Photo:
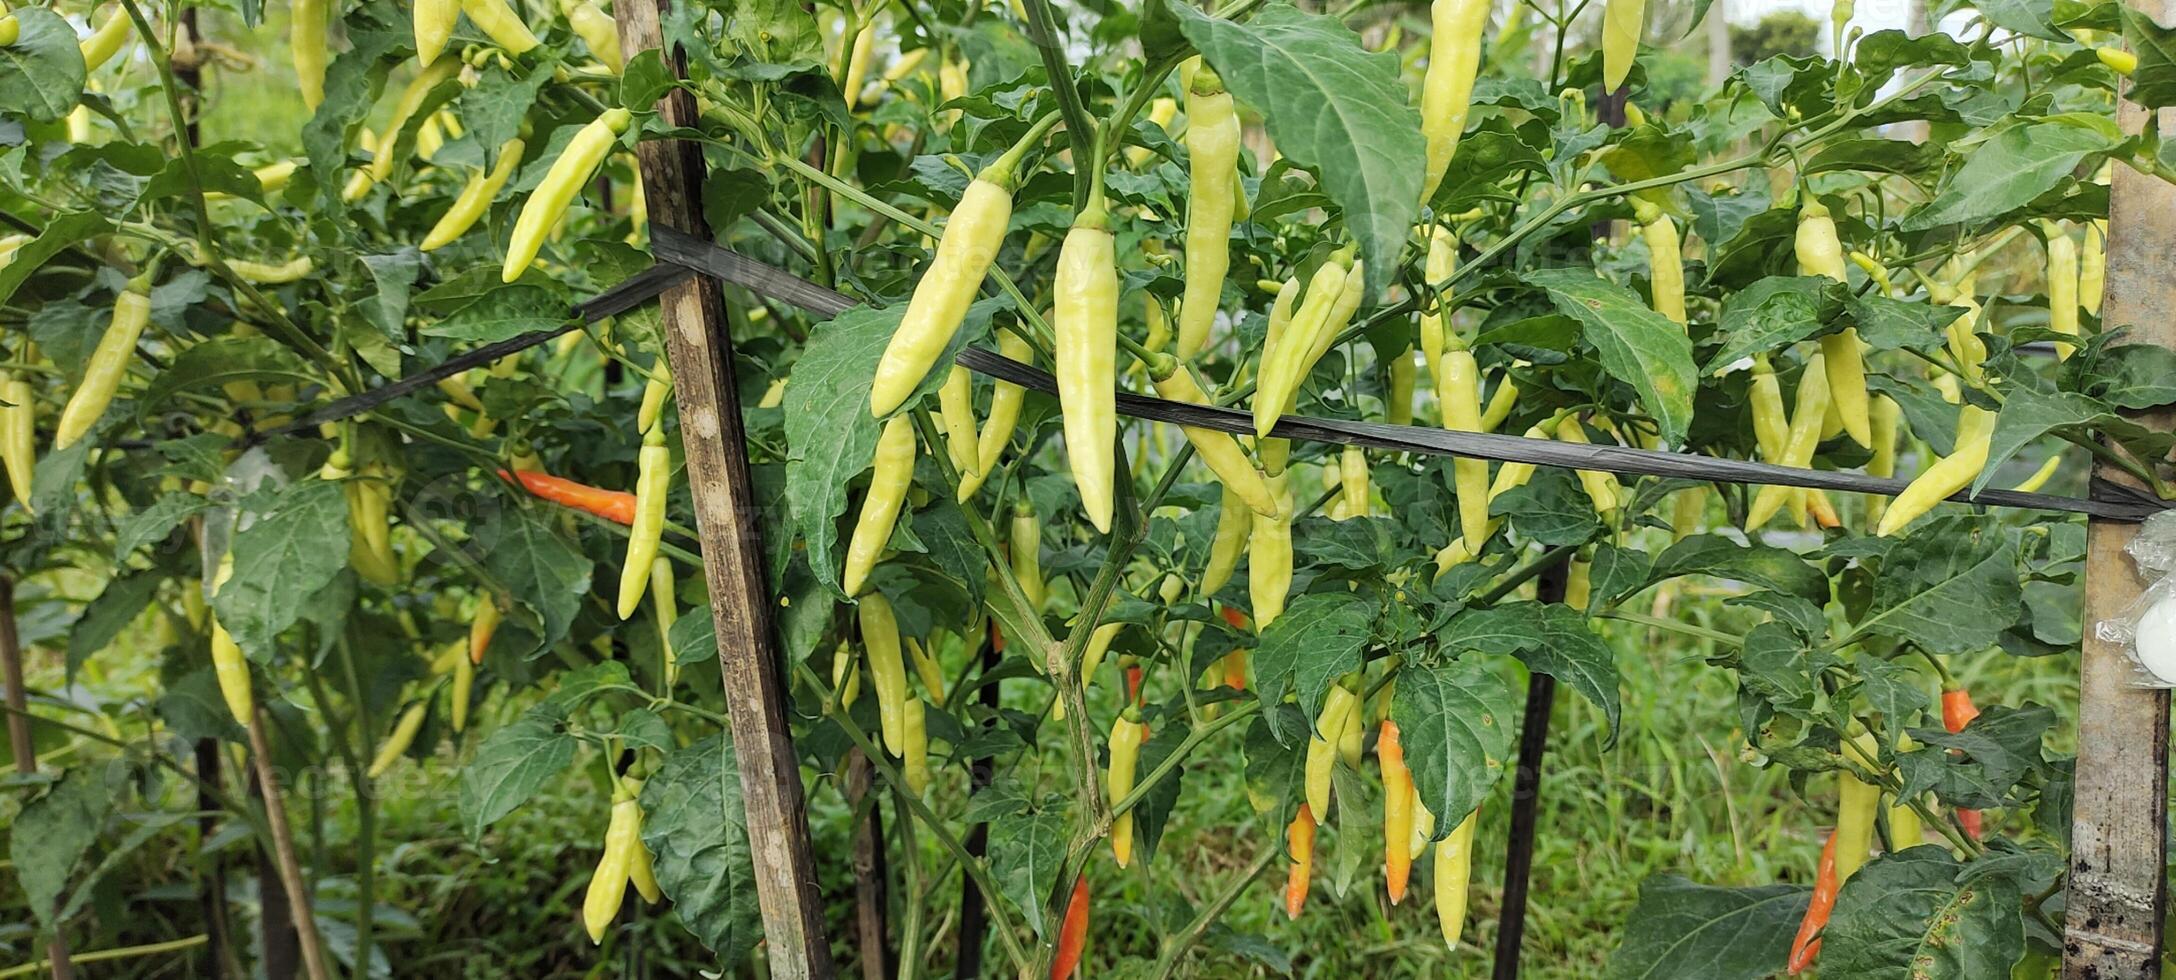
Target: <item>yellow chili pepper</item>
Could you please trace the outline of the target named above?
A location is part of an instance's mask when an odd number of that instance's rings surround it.
[[[657,556],[662,537],[671,475],[670,451],[665,444],[662,427],[653,427],[645,437],[638,455],[637,502],[635,519],[630,528],[628,544],[620,578],[617,612],[621,620],[629,618],[639,606],[649,583],[651,563]]]
[[[905,704],[908,694],[906,673],[895,614],[888,601],[878,592],[859,597],[856,608],[864,645],[869,659],[871,680],[878,699],[880,720],[884,745],[892,755],[902,756],[906,746]]]
[[[1613,92],[1622,87],[1636,58],[1643,30],[1646,0],[1606,0],[1602,33],[1603,65],[1603,92]]]
[[[1168,133],[1171,129],[1179,108],[1177,100],[1167,97],[1159,96],[1152,100],[1146,113],[1146,118]],[[1144,146],[1133,146],[1126,149],[1125,156],[1128,165],[1138,169],[1147,164],[1153,155],[1153,151]],[[1194,116],[1190,110],[1189,117]]]
[[[81,382],[64,407],[57,423],[54,444],[56,450],[65,449],[90,432],[109,406],[134,354],[137,342],[150,317],[151,305],[147,287],[132,282],[116,299],[112,317],[87,362]]]
[[[1454,155],[1469,111],[1473,86],[1479,68],[1484,30],[1493,4],[1488,0],[1433,0],[1430,11],[1432,29],[1428,67],[1423,80],[1420,110],[1426,153],[1422,201],[1432,198]]]
[[[911,793],[919,797],[926,792],[930,779],[930,773],[924,701],[919,697],[909,695],[903,700],[901,713],[903,733],[902,760],[902,774]]]
[[[1108,801],[1114,804],[1132,792],[1136,782],[1136,770],[1142,745],[1147,733],[1145,724],[1140,721],[1138,708],[1128,707],[1113,724],[1109,737],[1109,763],[1105,786]],[[1134,814],[1130,809],[1115,816],[1110,832],[1110,837],[1115,859],[1121,868],[1129,866],[1133,848]]]
[[[1876,395],[1870,409],[1874,440],[1873,453],[1865,468],[1867,475],[1886,478],[1894,476],[1901,415],[1900,406],[1886,395]],[[1889,499],[1879,494],[1865,494],[1864,498],[1867,521],[1878,525]]]
[[[427,714],[428,699],[411,704],[398,719],[393,730],[380,746],[367,770],[367,776],[372,779],[380,778],[411,746]]]
[[[1860,446],[1870,446],[1872,438],[1869,411],[1869,390],[1865,383],[1862,344],[1854,327],[1819,338],[1828,380],[1828,396],[1842,422],[1842,429]],[[1795,239],[1795,251],[1800,274],[1825,277],[1841,282],[1847,279],[1845,260],[1833,218],[1825,206],[1809,195],[1801,208]]]
[[[443,51],[459,19],[461,8],[460,0],[415,0],[412,11],[412,26],[419,64],[426,68],[432,65]]]
[[[873,17],[862,25],[848,47],[845,72],[841,84],[841,93],[849,113],[855,109],[872,59],[878,26]]]
[[[1222,431],[1182,425],[1182,432],[1224,487],[1237,494],[1245,506],[1264,516],[1275,516],[1277,503],[1266,481],[1234,437]],[[1205,405],[1211,401],[1189,368],[1183,364],[1175,364],[1174,369],[1165,377],[1152,380],[1156,391],[1166,399],[1190,404]]]
[[[1479,372],[1472,353],[1461,344],[1455,349],[1442,352],[1438,392],[1445,429],[1457,431],[1482,432],[1479,398]],[[1461,533],[1468,551],[1477,554],[1488,538],[1488,505],[1490,496],[1488,462],[1478,458],[1455,457],[1452,462],[1454,489],[1458,504]]]
[[[471,624],[468,641],[468,658],[472,664],[480,664],[487,652],[503,614],[495,597],[488,594],[480,598]]]
[[[1347,515],[1351,517],[1366,517],[1370,514],[1372,496],[1370,476],[1364,448],[1354,445],[1348,445],[1341,450],[1338,469],[1341,496],[1345,505]]]
[[[1865,862],[1871,851],[1875,825],[1882,793],[1879,787],[1861,782],[1848,771],[1838,772],[1838,823],[1836,829],[1836,869],[1839,882],[1847,881]],[[1875,762],[1875,747],[1870,733],[1862,732],[1853,739],[1851,756],[1864,765],[1873,766]]]
[[[215,613],[209,617],[211,626],[210,653],[216,679],[223,698],[236,721],[246,729],[252,724],[254,704],[247,659],[229,633],[218,621]],[[223,556],[212,586],[214,596],[232,575],[233,559],[231,552]]]
[[[0,464],[4,464],[14,497],[26,512],[31,512],[32,480],[35,463],[35,405],[32,387],[26,379],[10,374],[5,382],[0,382],[0,401],[7,404],[0,408]]]
[[[945,679],[942,668],[935,657],[923,643],[915,638],[907,637],[903,641],[906,654],[916,675],[932,699],[942,704],[945,696]]]
[[[1441,358],[1451,339],[1448,323],[1453,307],[1449,290],[1434,295],[1434,302],[1426,305],[1419,319],[1420,346],[1427,372],[1438,391],[1440,398],[1445,387],[1441,373]],[[1431,228],[1429,245],[1424,266],[1425,283],[1431,288],[1455,274],[1458,243],[1454,234],[1446,227],[1438,225]]]
[[[1324,262],[1310,278],[1304,297],[1281,330],[1274,330],[1266,340],[1261,358],[1256,388],[1251,404],[1257,438],[1266,437],[1292,401],[1312,362],[1309,357],[1317,334],[1331,317],[1348,276],[1347,269],[1334,260]]]
[[[646,381],[637,416],[638,431],[646,434],[655,428],[660,417],[665,401],[672,391],[672,378],[669,360],[662,351],[653,363],[650,374]]]
[[[1617,508],[1619,501],[1619,485],[1615,476],[1605,471],[1591,470],[1575,470],[1575,474],[1590,498],[1597,512],[1606,515]],[[1558,424],[1555,431],[1557,439],[1562,442],[1585,445],[1590,442],[1578,418],[1574,415],[1567,415]]]
[[[293,283],[307,276],[314,270],[314,261],[308,256],[300,256],[278,265],[244,260],[229,260],[227,264],[237,277],[249,283],[273,285]]]
[[[1227,484],[1222,489],[1218,520],[1199,587],[1203,597],[1213,596],[1227,584],[1245,552],[1255,513]],[[1268,479],[1263,477],[1265,489],[1269,484]]]
[[[2121,76],[2127,77],[2137,70],[2140,58],[2134,53],[2110,46],[2094,47],[2094,55],[2101,63]]]
[[[1642,237],[1648,247],[1651,295],[1655,310],[1681,326],[1687,325],[1680,233],[1669,215],[1648,200],[1634,199],[1634,206]]]
[[[1996,419],[1995,413],[1967,403],[1960,408],[1955,444],[1951,454],[1942,458],[1913,481],[1887,508],[1877,526],[1877,536],[1890,536],[1923,515],[1944,499],[1970,485],[1985,466]]]
[[[461,8],[473,23],[495,43],[517,57],[538,46],[539,41],[522,20],[519,14],[504,0],[461,0]]]
[[[1384,792],[1384,825],[1386,890],[1393,905],[1400,903],[1406,893],[1412,857],[1411,844],[1414,829],[1417,798],[1410,771],[1405,763],[1397,723],[1386,718],[1379,724],[1378,757]]]
[[[1780,465],[1810,469],[1813,454],[1818,444],[1823,415],[1830,396],[1829,387],[1830,376],[1822,362],[1826,355],[1816,354],[1808,363],[1801,377]],[[1748,531],[1757,530],[1780,509],[1795,498],[1803,500],[1796,488],[1769,484],[1761,489],[1750,506],[1746,522]]]
[[[502,270],[502,281],[514,282],[533,262],[549,234],[632,121],[631,113],[621,108],[611,108],[583,127],[564,149],[523,206],[513,230]],[[503,7],[503,0],[466,0],[467,4],[500,3]]]
[[[1279,504],[1277,517],[1256,516],[1250,523],[1248,545],[1250,606],[1257,630],[1266,629],[1283,611],[1292,576],[1291,525],[1293,500],[1287,485],[1288,474],[1280,473],[1268,478],[1269,485]]]
[[[433,251],[452,243],[464,234],[482,218],[499,192],[518,170],[525,150],[525,142],[518,138],[506,141],[499,149],[496,161],[488,171],[480,170],[472,174],[452,204],[427,233],[419,246],[422,251]]]
[[[1056,336],[1055,361],[1067,461],[1086,515],[1098,531],[1108,533],[1114,505],[1116,418],[1116,341],[1118,285],[1115,246],[1100,190],[1095,191],[1075,221],[1060,250],[1054,284],[1053,326]],[[1184,311],[1182,307],[1181,343],[1184,347]]]
[[[998,459],[1011,440],[1025,395],[1025,388],[999,379],[994,385],[989,412],[977,438],[977,467],[973,480],[962,480],[959,491],[959,500],[963,502],[970,498],[989,474],[995,471]],[[1033,350],[1026,339],[1014,331],[1000,330],[998,339],[1000,355],[1019,363],[1033,364]]]
[[[94,72],[118,53],[134,32],[134,25],[125,7],[116,9],[91,35],[80,42],[79,49],[87,72]],[[314,102],[308,106],[314,110]]]
[[[2102,222],[2095,220],[2086,224],[2083,246],[2080,251],[2078,285],[2078,299],[2085,312],[2096,317],[2100,315],[2104,290],[2106,269]]]
[[[1478,815],[1478,809],[1467,815],[1447,837],[1436,843],[1434,858],[1434,877],[1436,892],[1436,905],[1441,933],[1449,949],[1454,951],[1458,948],[1465,918],[1470,878],[1472,842]]]
[[[628,885],[634,852],[643,849],[639,837],[640,807],[624,787],[616,787],[601,857],[587,888],[582,910],[584,926],[594,944],[601,943],[604,934],[618,914]]]
[[[577,0],[565,3],[563,8],[573,32],[582,39],[592,54],[614,75],[620,75],[624,68],[624,55],[615,20],[592,0]]]
[[[1314,812],[1327,814],[1330,803],[1331,776],[1339,754],[1338,742],[1342,740],[1349,716],[1356,707],[1356,695],[1339,682],[1330,687],[1310,738],[1304,765],[1304,793],[1307,804]]]
[[[956,364],[948,372],[946,383],[940,388],[940,416],[948,455],[963,482],[978,475],[980,464],[972,402],[972,373],[966,367]]]
[[[677,620],[677,586],[675,570],[670,560],[662,555],[652,560],[650,571],[650,585],[649,592],[655,617],[660,644],[662,674],[668,690],[676,683],[679,669],[670,633]]]
[[[1040,613],[1046,597],[1045,582],[1040,566],[1041,521],[1027,500],[1023,498],[1014,502],[1011,518],[1008,551],[1014,577],[1030,606],[1030,613]]]
[[[1203,350],[1217,312],[1229,265],[1229,239],[1236,203],[1230,189],[1236,174],[1241,131],[1231,97],[1214,71],[1204,66],[1195,71],[1187,91],[1188,126],[1184,137],[1189,152],[1189,191],[1185,249],[1185,286],[1178,316],[1176,356],[1184,360]]]
[[[2050,330],[2075,337],[2079,332],[2079,315],[2080,265],[2077,244],[2054,222],[2044,224],[2047,236],[2046,244],[2047,268],[2046,274]],[[2076,349],[2074,344],[2058,342],[2055,346],[2059,359],[2068,359]]]
[[[1414,350],[1408,347],[1390,359],[1387,366],[1386,407],[1386,421],[1393,425],[1410,425],[1413,419],[1416,370],[1413,360]]]
[[[876,446],[871,480],[863,501],[845,559],[842,587],[849,596],[858,595],[890,538],[907,490],[911,486],[915,457],[915,438],[911,418],[901,414],[884,424]]]
[[[628,878],[646,903],[654,904],[661,900],[662,893],[655,879],[652,858],[639,836],[644,815],[639,806],[639,795],[645,780],[626,778],[621,781],[631,803],[635,804],[632,821],[634,842],[629,853]]]

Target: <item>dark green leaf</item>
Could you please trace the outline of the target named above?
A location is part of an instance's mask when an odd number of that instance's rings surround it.
[[[1792,939],[1807,906],[1811,890],[1797,885],[1773,885],[1742,888],[1708,887],[1674,875],[1659,875],[1642,882],[1638,903],[1627,918],[1623,942],[1612,955],[1605,976],[1611,980],[1668,980],[1697,977],[1707,980],[1753,980],[1778,974],[1785,965]]]
[[[1253,661],[1256,675],[1256,693],[1266,710],[1281,702],[1289,691],[1297,694],[1303,714],[1311,719],[1317,715],[1331,683],[1344,674],[1359,669],[1375,612],[1373,602],[1351,592],[1337,591],[1303,594],[1263,630]],[[1300,733],[1279,731],[1279,737],[1288,741]],[[1275,713],[1268,715],[1273,726],[1280,720]]]
[[[1420,802],[1436,815],[1436,840],[1448,835],[1489,793],[1506,769],[1520,699],[1506,682],[1469,657],[1431,667],[1408,666],[1399,672],[1391,713],[1400,730],[1400,739]]]
[[[722,732],[666,755],[661,767],[645,784],[641,793],[643,843],[650,851],[659,888],[671,899],[677,918],[724,963],[739,962],[763,936],[736,754],[728,735]]]
[[[1922,845],[1884,856],[1864,866],[1844,884],[1822,941],[1821,967],[1824,974],[1853,977],[1904,976],[1935,978],[2007,977],[2024,950],[2021,895],[2008,877],[1987,876],[1959,885],[1960,865],[1942,846]]]
[[[471,841],[480,840],[485,829],[526,802],[572,762],[578,741],[560,728],[566,716],[554,706],[542,705],[530,709],[519,719],[491,733],[477,749],[475,756],[461,771],[459,808],[465,832]]]
[[[298,620],[302,610],[295,597],[309,595],[325,587],[347,564],[350,542],[347,503],[340,483],[310,479],[253,498],[254,507],[244,512],[244,522],[232,541],[233,574],[212,599],[218,619],[252,660],[265,664],[273,659],[277,635]]]
[[[1692,395],[1698,386],[1685,329],[1652,310],[1631,290],[1602,279],[1585,269],[1562,268],[1528,272],[1525,281],[1546,290],[1559,311],[1580,321],[1586,341],[1597,349],[1603,370],[1633,388],[1660,428],[1660,439],[1665,446],[1681,446],[1692,417]]]
[[[27,5],[12,11],[19,28],[14,43],[0,48],[0,101],[33,122],[49,122],[63,118],[77,103],[85,88],[86,67],[75,28],[51,8]],[[0,300],[5,300],[5,287],[0,287]]]

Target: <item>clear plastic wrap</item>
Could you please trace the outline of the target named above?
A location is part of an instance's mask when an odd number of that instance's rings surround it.
[[[2102,641],[2122,644],[2137,671],[2131,682],[2136,686],[2150,688],[2176,688],[2176,577],[2170,574],[2176,567],[2176,511],[2164,511],[2148,518],[2126,549],[2147,586],[2119,615],[2094,623],[2094,635]]]

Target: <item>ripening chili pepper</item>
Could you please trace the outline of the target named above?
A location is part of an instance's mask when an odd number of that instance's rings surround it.
[[[1884,537],[1896,533],[1951,495],[1969,486],[1986,464],[1997,414],[1973,405],[1961,405],[1953,452],[1939,460],[1916,478],[1889,505],[1877,526],[1876,535]]]
[[[14,497],[27,513],[31,511],[32,480],[35,463],[35,405],[32,387],[26,379],[11,373],[4,382],[0,382],[0,402],[7,403],[0,407],[0,465],[4,465]]]
[[[126,7],[118,7],[93,33],[79,43],[79,51],[85,64],[86,72],[94,72],[118,53],[132,35],[134,27]]]
[[[1830,374],[1824,369],[1825,354],[1816,354],[1808,362],[1801,376],[1780,465],[1809,468],[1818,443],[1823,414],[1828,403]],[[1768,485],[1760,490],[1749,509],[1746,524],[1748,531],[1756,530],[1792,499],[1803,499],[1792,486]]]
[[[1680,233],[1671,217],[1651,202],[1643,199],[1635,199],[1633,203],[1642,238],[1647,245],[1649,256],[1650,288],[1654,309],[1681,326],[1687,325]]]
[[[1449,835],[1435,844],[1434,863],[1435,899],[1441,933],[1448,948],[1454,951],[1459,947],[1467,907],[1471,868],[1472,846],[1478,815],[1478,807],[1458,824]]]
[[[1134,790],[1137,765],[1147,727],[1140,719],[1139,708],[1128,706],[1114,722],[1109,735],[1109,764],[1105,785],[1108,800],[1113,804],[1124,799]],[[1120,867],[1128,867],[1132,856],[1134,837],[1134,814],[1129,810],[1115,816],[1109,833],[1115,859]]]
[[[2078,246],[2054,221],[2043,224],[2046,232],[2046,275],[2050,330],[2075,337],[2079,332],[2079,311],[2078,298],[2080,283]],[[2075,345],[2058,341],[2055,346],[2059,359],[2067,359],[2075,351]]]
[[[1974,704],[1968,690],[1957,686],[1944,685],[1941,700],[1942,716],[1945,730],[1952,733],[1962,732],[1978,715],[1979,711]],[[1955,812],[1959,823],[1967,835],[1975,840],[1981,839],[1983,829],[1983,816],[1978,810],[1959,807]]]
[[[1050,977],[1054,980],[1065,980],[1075,974],[1083,955],[1089,925],[1090,905],[1090,893],[1084,872],[1076,878],[1057,936]]]
[[[594,944],[600,944],[606,930],[617,917],[623,903],[635,852],[642,848],[639,835],[640,810],[638,805],[624,786],[615,786],[603,851],[585,893],[582,912],[584,926]]]
[[[890,538],[913,474],[916,448],[912,420],[901,414],[889,420],[882,429],[875,450],[871,480],[862,502],[845,560],[842,587],[848,596],[858,595]]]
[[[502,469],[497,472],[501,478],[514,480],[535,497],[572,508],[621,525],[631,525],[635,521],[637,500],[635,494],[622,491],[607,490],[537,471],[517,469],[510,470]]]
[[[1331,685],[1310,737],[1304,764],[1304,796],[1313,813],[1327,815],[1330,804],[1331,778],[1338,752],[1338,741],[1342,740],[1347,723],[1347,717],[1355,708],[1355,695],[1341,683]]]
[[[1229,238],[1237,202],[1230,189],[1236,174],[1241,133],[1232,98],[1213,69],[1204,65],[1195,71],[1188,87],[1186,102],[1188,122],[1185,138],[1189,159],[1189,191],[1184,253],[1185,269],[1184,291],[1178,314],[1176,355],[1183,360],[1195,356],[1206,345],[1229,267]]]
[[[1247,677],[1249,658],[1247,649],[1234,649],[1221,659],[1222,680],[1225,685],[1239,691],[1247,690]]]
[[[254,703],[247,658],[214,613],[211,617],[210,654],[217,682],[223,698],[235,720],[246,729],[252,724]],[[212,592],[214,596],[233,574],[233,557],[231,552],[223,556],[214,580]]]
[[[629,618],[639,606],[648,586],[651,563],[657,556],[663,533],[667,500],[670,491],[671,469],[670,451],[665,444],[662,427],[653,427],[645,437],[638,455],[637,500],[635,519],[632,523],[620,579],[617,612],[622,621]]]
[[[1606,94],[1622,87],[1636,58],[1644,25],[1646,0],[1606,0],[1602,32],[1603,72],[1603,90]]]
[[[1843,429],[1859,446],[1872,446],[1868,388],[1864,380],[1863,345],[1854,326],[1820,338],[1819,343],[1828,380],[1828,397],[1842,423]],[[1800,275],[1821,276],[1843,283],[1847,278],[1844,254],[1833,218],[1825,206],[1809,195],[1801,208],[1795,236],[1795,252]]]
[[[2103,243],[2104,227],[2100,219],[2086,223],[2083,243],[2080,249],[2079,267],[2078,300],[2085,312],[2096,317],[2100,316],[2106,276],[2106,263]]]
[[[471,175],[454,201],[428,232],[419,246],[422,251],[429,252],[450,244],[471,229],[484,215],[499,192],[519,168],[526,145],[522,139],[517,138],[506,141],[499,149],[497,159],[488,171],[480,170]]]
[[[1218,520],[1199,587],[1203,596],[1213,596],[1228,583],[1246,549],[1255,513],[1229,485],[1223,485]],[[1265,489],[1270,481],[1263,477]]]
[[[1025,388],[999,379],[994,385],[988,414],[976,439],[977,466],[971,479],[963,479],[959,485],[958,501],[963,502],[969,499],[987,476],[996,470],[999,457],[1011,440],[1025,396]],[[1019,332],[1012,330],[998,330],[998,346],[1000,355],[1021,364],[1033,364],[1033,348]]]
[[[1040,564],[1041,521],[1028,500],[1024,497],[1014,502],[1009,528],[1008,553],[1014,578],[1030,607],[1029,612],[1038,614],[1042,610],[1047,594]]]
[[[988,267],[1001,248],[1012,211],[1012,191],[1017,165],[1029,146],[1040,139],[1032,128],[1027,137],[985,168],[972,180],[951,216],[876,369],[871,388],[871,415],[880,418],[890,414],[914,392],[949,342],[980,289]]]
[[[1481,58],[1483,35],[1493,3],[1488,0],[1434,0],[1430,8],[1432,32],[1427,70],[1423,78],[1420,111],[1426,153],[1422,199],[1424,203],[1433,197],[1454,155],[1465,126]],[[1440,281],[1430,273],[1431,282]]]
[[[904,707],[908,694],[907,680],[896,617],[888,601],[879,593],[872,592],[859,598],[856,606],[863,644],[869,660],[871,681],[878,700],[882,736],[886,748],[894,757],[903,755],[906,742]]]
[[[1309,892],[1316,831],[1316,821],[1308,804],[1303,802],[1287,829],[1288,855],[1292,862],[1284,892],[1284,907],[1289,919],[1296,919],[1302,911]]]
[[[518,56],[536,47],[540,42],[522,20],[518,12],[504,0],[461,0],[461,8],[478,29],[482,30],[493,42],[511,54]]]
[[[1292,578],[1292,539],[1291,532],[1293,500],[1287,485],[1288,475],[1280,474],[1269,478],[1269,484],[1279,503],[1278,517],[1255,517],[1250,523],[1248,542],[1250,610],[1258,629],[1266,629],[1282,613]]]
[[[568,144],[524,203],[512,231],[502,269],[502,282],[514,282],[533,264],[541,248],[569,206],[631,124],[632,116],[626,109],[614,107],[584,126]],[[471,4],[481,2],[499,3],[503,0],[467,0]]]
[[[1116,418],[1116,347],[1118,284],[1115,248],[1102,193],[1098,188],[1076,218],[1060,249],[1055,276],[1052,326],[1055,332],[1055,366],[1068,465],[1087,518],[1100,532],[1108,533],[1114,505]]]
[[[1405,763],[1396,722],[1386,718],[1380,723],[1377,752],[1384,792],[1385,871],[1387,893],[1393,905],[1400,903],[1406,892],[1412,858],[1410,840],[1414,827],[1415,792],[1410,771]]]
[[[56,425],[54,450],[66,449],[91,431],[110,404],[135,353],[137,342],[150,319],[151,304],[147,285],[133,282],[116,297],[112,317],[86,363],[81,382],[64,407]]]
[[[1590,498],[1596,511],[1605,515],[1615,510],[1619,502],[1618,481],[1614,475],[1605,471],[1593,470],[1575,470],[1575,475]],[[1562,442],[1584,445],[1589,444],[1589,440],[1577,415],[1567,415],[1558,424],[1555,431],[1557,439]]]
[[[962,482],[976,476],[980,465],[977,444],[976,420],[973,413],[972,373],[964,366],[956,364],[949,370],[945,384],[940,389],[940,415],[947,453]]]
[[[1137,705],[1141,703],[1140,693],[1144,674],[1143,670],[1137,658],[1130,655],[1121,655],[1120,662],[1125,677],[1126,693],[1126,704]]]
[[[1794,939],[1787,961],[1787,975],[1797,976],[1813,963],[1819,952],[1822,932],[1830,918],[1842,883],[1837,870],[1837,831],[1832,830],[1825,843],[1818,863],[1815,882],[1809,905]]]
[[[432,65],[443,51],[458,21],[461,10],[460,0],[415,0],[412,11],[412,27],[419,65],[426,67]]]
[[[920,697],[909,695],[902,701],[901,712],[903,743],[901,754],[902,776],[912,794],[920,796],[926,792],[930,779],[930,772],[924,702]]]
[[[1218,430],[1182,425],[1181,430],[1200,458],[1217,477],[1223,487],[1236,494],[1244,506],[1263,516],[1274,516],[1277,512],[1277,502],[1263,476],[1232,435]],[[1174,361],[1170,373],[1152,382],[1157,393],[1168,400],[1205,406],[1211,402],[1187,365]]]
[[[376,752],[367,770],[367,776],[372,779],[380,778],[408,749],[413,743],[427,714],[429,703],[427,698],[409,706],[398,719],[392,731]]]

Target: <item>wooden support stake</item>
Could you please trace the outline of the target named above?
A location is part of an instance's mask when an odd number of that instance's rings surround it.
[[[732,364],[732,345],[719,282],[701,276],[682,282],[661,295],[664,337],[675,383],[681,430],[714,621],[732,738],[735,746],[771,976],[782,978],[829,978],[835,972],[824,933],[823,910],[814,873],[803,788],[787,722],[781,656],[774,639],[772,604],[763,570],[760,519],[744,448],[744,435]],[[678,140],[643,142],[636,148],[650,223],[710,241],[700,202],[706,173],[698,145]],[[637,52],[662,48],[660,0],[622,0],[614,5],[623,46],[631,61]],[[659,102],[663,118],[672,127],[698,127],[700,113],[690,93],[676,88]],[[675,75],[685,70],[677,44],[664,51]]]
[[[2167,894],[2165,875],[2170,692],[2130,686],[2136,675],[2121,645],[2096,640],[2091,624],[2117,614],[2144,589],[2124,549],[2138,526],[2095,520],[2090,524],[2085,578],[2078,739],[2071,838],[2072,856],[2067,891],[2063,974],[2070,979],[2159,977]],[[2176,208],[2176,186],[2120,166],[2114,168],[2107,244],[2105,327],[2129,329],[2133,341],[2176,347]],[[2119,122],[2126,133],[2139,133],[2148,112],[2127,100],[2120,105]],[[2138,420],[2163,431],[2176,425],[2176,417],[2163,410]],[[2127,0],[2132,7],[2162,20],[2162,0]],[[2099,464],[2095,477],[2136,485],[2118,471]]]
[[[250,756],[256,778],[261,788],[265,815],[275,847],[274,856],[280,883],[286,893],[287,905],[302,957],[305,974],[310,980],[329,980],[331,974],[311,907],[308,883],[302,877],[299,858],[286,812],[282,787],[272,763],[266,732],[269,716],[265,707],[260,704],[255,707],[248,729]]]

